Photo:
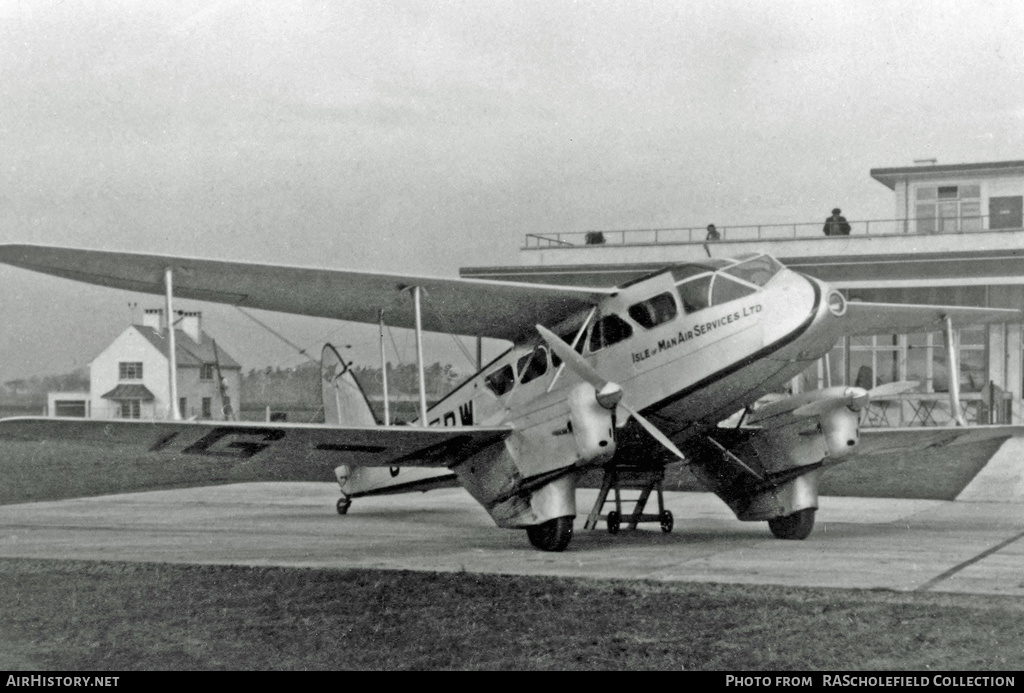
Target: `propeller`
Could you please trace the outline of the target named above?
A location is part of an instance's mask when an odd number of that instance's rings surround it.
[[[623,393],[621,386],[602,377],[584,358],[562,339],[544,327],[538,324],[536,328],[550,349],[574,372],[582,379],[595,388],[595,396],[599,404],[606,409],[613,410],[618,406],[625,410],[656,440],[680,460],[686,461],[685,456],[670,439],[648,420],[622,401]]]
[[[820,415],[839,405],[844,405],[856,412],[865,408],[871,399],[882,399],[895,396],[904,392],[914,389],[920,385],[918,381],[898,381],[877,386],[869,391],[859,387],[847,387],[841,397],[830,397],[818,400],[794,409],[791,414],[800,417],[806,417]]]

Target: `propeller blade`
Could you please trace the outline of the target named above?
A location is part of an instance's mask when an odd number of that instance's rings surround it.
[[[841,395],[825,397],[794,409],[792,415],[798,417],[807,417],[818,416],[840,406],[845,406],[857,411],[867,404],[869,395],[867,391],[858,387],[850,387],[845,389]]]
[[[904,393],[916,388],[921,384],[917,381],[898,381],[896,382],[886,383],[875,387],[868,391],[869,397],[874,399],[890,397]]]
[[[551,350],[574,372],[584,380],[595,388],[597,401],[605,408],[612,409],[618,404],[622,397],[622,390],[620,386],[603,378],[582,356],[560,338],[549,330],[540,325],[535,325],[538,331]]]
[[[626,410],[642,427],[664,447],[679,459],[683,461],[687,461],[685,456],[670,439],[648,420],[631,407],[625,404],[620,402],[619,406]]]
[[[609,382],[600,375],[585,359],[563,340],[546,328],[538,324],[536,328],[550,349],[578,375],[585,381],[594,386],[596,390],[601,390]]]
[[[680,460],[686,461],[685,457],[672,441],[648,420],[631,407],[620,402],[623,393],[620,386],[603,378],[585,359],[563,340],[546,328],[538,324],[536,329],[552,351],[578,375],[586,382],[595,387],[598,402],[607,408],[612,409],[617,405],[622,407],[656,440]]]

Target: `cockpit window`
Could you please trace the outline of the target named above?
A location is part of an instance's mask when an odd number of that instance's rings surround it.
[[[784,267],[772,257],[765,255],[760,255],[723,270],[724,272],[757,286],[763,286]]]
[[[501,396],[511,391],[515,382],[515,373],[510,363],[485,377],[485,384],[495,395]]]
[[[677,285],[677,289],[683,304],[684,311],[688,314],[707,308],[710,304],[709,300],[711,280],[713,275],[705,275],[681,283]]]
[[[629,316],[644,328],[650,329],[676,318],[677,310],[675,300],[670,293],[662,293],[647,300],[633,305],[628,310]]]
[[[589,344],[589,350],[593,352],[624,340],[632,335],[632,329],[628,323],[616,314],[610,314],[601,318],[595,325],[591,332]]]
[[[534,351],[520,358],[518,362],[518,370],[520,374],[520,383],[525,384],[543,375],[547,372],[548,362],[547,349],[542,346],[538,346]]]
[[[717,305],[731,301],[754,293],[757,290],[748,285],[737,282],[721,274],[715,276],[712,289],[712,305]]]
[[[580,336],[580,337],[574,348],[576,352],[582,354],[587,340],[586,332],[584,329],[584,334]],[[569,333],[558,335],[566,344],[572,345],[578,333],[574,331]],[[552,351],[550,355],[551,357],[552,364],[555,368],[559,367],[562,362],[561,358]]]

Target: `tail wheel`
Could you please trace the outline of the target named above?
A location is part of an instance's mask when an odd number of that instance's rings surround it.
[[[620,514],[616,511],[610,511],[607,516],[607,531],[613,535],[618,533],[620,529],[621,519]]]
[[[661,528],[664,533],[669,533],[672,531],[674,524],[674,517],[671,511],[665,510],[659,514],[659,519]]]
[[[570,542],[573,534],[573,516],[567,516],[553,519],[538,525],[531,526],[526,529],[529,540],[532,545],[540,550],[557,552],[564,551]]]
[[[351,499],[347,497],[342,497],[337,501],[336,506],[337,511],[339,515],[346,515],[352,503]]]
[[[776,538],[788,540],[802,540],[807,538],[813,530],[815,518],[815,508],[807,508],[787,516],[779,517],[768,520],[768,524],[772,533]]]

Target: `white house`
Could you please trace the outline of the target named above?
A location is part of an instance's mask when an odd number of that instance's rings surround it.
[[[88,411],[91,418],[124,418],[165,419],[171,417],[168,357],[169,349],[166,323],[163,309],[146,309],[142,325],[131,325],[90,363],[90,402]],[[232,411],[237,413],[241,376],[241,365],[217,346],[213,339],[201,330],[201,313],[178,311],[175,332],[179,410],[183,418],[228,419]]]

